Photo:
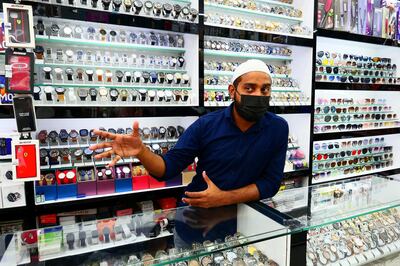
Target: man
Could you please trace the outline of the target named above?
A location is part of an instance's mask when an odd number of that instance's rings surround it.
[[[288,135],[288,126],[286,121],[274,114],[267,112],[271,93],[271,76],[268,68],[261,60],[248,60],[237,67],[233,75],[232,82],[229,86],[229,93],[234,103],[225,109],[202,116],[189,127],[180,138],[175,147],[163,156],[156,155],[146,148],[140,139],[138,122],[134,122],[132,135],[119,135],[101,131],[94,132],[113,141],[91,146],[92,151],[99,148],[110,148],[112,149],[96,156],[97,159],[116,155],[110,164],[112,166],[123,157],[134,156],[138,158],[151,175],[160,179],[167,179],[177,175],[198,157],[197,171],[182,200],[185,204],[206,208],[215,207],[257,200],[273,196],[277,193],[282,179],[287,147]]]

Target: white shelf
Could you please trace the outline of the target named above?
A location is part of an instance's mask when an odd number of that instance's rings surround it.
[[[76,197],[66,198],[55,200],[51,200],[43,202],[37,202],[34,204],[39,205],[44,205],[55,204],[65,202],[80,201],[90,199],[119,196],[145,192],[155,191],[171,189],[176,188],[183,188],[187,186],[185,185],[179,185],[177,186],[171,186],[159,188],[148,189],[140,190],[136,190],[124,192],[117,192],[109,194],[105,194],[88,196],[77,198]]]
[[[295,87],[272,87],[272,92],[301,92],[301,90],[299,88]],[[229,85],[204,85],[204,89],[207,90],[222,90],[227,91]]]
[[[232,26],[230,25],[217,24],[215,23],[205,22],[204,24],[207,26],[211,26],[216,27],[233,29],[240,30],[244,30],[248,31],[264,33],[269,34],[279,35],[291,37],[302,38],[309,39],[313,39],[312,33],[311,35],[306,35],[296,34],[286,33],[271,31],[264,30],[260,29],[256,29],[256,30],[248,28]]]
[[[104,41],[88,40],[82,39],[70,38],[51,36],[46,36],[36,35],[36,43],[44,43],[42,42],[50,43],[56,43],[68,45],[68,44],[80,46],[96,46],[114,48],[122,48],[139,50],[148,51],[163,52],[172,53],[176,53],[180,54],[185,52],[185,48],[159,46],[143,45],[130,43],[108,42]]]
[[[41,66],[62,67],[74,67],[86,69],[96,68],[97,69],[115,69],[120,70],[141,71],[153,71],[171,73],[184,73],[188,72],[184,69],[159,68],[138,67],[136,66],[122,66],[104,65],[92,64],[94,65],[84,64],[77,64],[73,63],[69,64],[63,63],[47,63],[42,61],[44,60],[35,60],[35,66]]]
[[[230,71],[226,71],[210,70],[205,70],[204,73],[206,75],[221,75],[232,76],[234,72]],[[290,76],[289,75],[281,74],[271,74],[271,77],[274,78],[290,78]]]
[[[274,5],[286,7],[290,8],[294,8],[294,5],[292,4],[284,3],[279,1],[271,0],[257,0],[257,2],[266,3]]]
[[[378,169],[356,173],[345,175],[344,174],[340,175],[332,176],[328,177],[320,178],[317,180],[316,181],[313,177],[311,183],[314,184],[318,184],[320,183],[334,181],[344,179],[348,179],[348,178],[360,176],[372,174],[381,172],[386,171],[397,169],[400,168],[397,166],[393,166],[389,167],[385,167]]]
[[[265,60],[269,60],[288,61],[292,61],[292,58],[288,56],[273,55],[263,54],[252,53],[240,52],[234,52],[230,51],[218,50],[205,49],[204,51],[204,55],[207,56],[219,56],[224,57],[243,58],[256,59]]]
[[[302,102],[295,103],[293,102],[272,102],[271,100],[270,105],[271,106],[283,106],[287,107],[292,106],[310,106],[311,104],[312,103]],[[217,101],[212,102],[206,101],[204,104],[205,107],[225,107],[229,106],[232,102],[215,102]]]
[[[59,258],[77,256],[75,255],[83,254],[91,252],[94,252],[107,249],[126,245],[138,243],[142,243],[150,240],[167,237],[173,236],[173,234],[165,231],[156,237],[152,238],[148,238],[142,235],[137,237],[132,236],[129,238],[118,241],[114,241],[109,243],[102,243],[100,244],[87,246],[86,248],[78,248],[71,250],[65,250],[56,254],[48,255],[44,256],[40,256],[40,250],[39,253],[39,261],[43,262],[44,261],[51,260]]]
[[[101,102],[95,102],[95,104],[89,104],[90,101],[86,102],[68,103],[59,103],[55,102],[51,103],[35,103],[35,106],[40,107],[116,107],[116,105],[119,107],[172,107],[193,106],[198,106],[195,104],[182,102],[178,104],[176,103],[172,104],[162,103],[157,103],[155,99],[155,102],[145,102],[141,104],[137,103],[129,102],[124,102],[116,101],[113,105],[112,103],[106,104],[101,104]]]
[[[399,126],[380,127],[365,128],[361,129],[353,129],[349,130],[343,129],[345,130],[339,130],[333,131],[333,130],[322,132],[314,132],[314,134],[321,134],[334,133],[338,133],[347,132],[345,133],[352,132],[362,130],[372,130],[389,129],[400,128],[400,124]],[[378,120],[374,122],[386,122],[386,120],[382,120],[380,121]],[[335,125],[339,125],[341,123],[339,123]],[[316,123],[315,125],[317,125]]]
[[[284,22],[292,24],[297,24],[303,22],[303,18],[291,17],[289,16],[270,13],[265,12],[257,10],[253,10],[245,8],[235,7],[230,6],[221,4],[211,3],[207,3],[207,2],[204,4],[205,8],[205,13],[209,13],[207,9],[211,9],[216,10],[221,12],[225,11],[229,11],[237,13],[241,13],[243,15],[255,15],[260,17],[264,17],[266,19],[270,19],[276,21]]]
[[[85,161],[77,163],[61,164],[51,165],[41,166],[40,169],[43,170],[52,170],[68,168],[85,167],[93,167],[104,166],[110,163],[111,161],[112,160],[109,160],[105,161]],[[117,164],[117,165],[122,164],[133,163],[137,163],[141,162],[138,159],[134,158],[129,158],[124,160],[120,160]]]
[[[130,83],[126,85],[121,85],[102,83],[95,83],[91,84],[85,83],[48,83],[45,82],[41,83],[33,84],[36,86],[43,86],[64,87],[74,87],[79,88],[77,87],[96,88],[102,87],[111,88],[115,88],[136,89],[158,90],[189,90],[193,89],[191,87],[169,86],[153,86],[149,85],[145,86],[141,85],[131,85],[135,83]]]

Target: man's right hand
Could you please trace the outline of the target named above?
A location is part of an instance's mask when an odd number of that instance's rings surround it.
[[[115,134],[104,131],[98,130],[94,130],[95,134],[104,138],[111,140],[111,141],[93,145],[89,147],[91,150],[112,148],[104,152],[95,156],[95,159],[108,158],[115,154],[115,156],[108,166],[114,166],[121,158],[125,157],[129,157],[133,156],[138,157],[145,151],[146,147],[143,143],[140,137],[139,130],[139,124],[136,120],[133,125],[133,131],[131,135],[125,134]]]

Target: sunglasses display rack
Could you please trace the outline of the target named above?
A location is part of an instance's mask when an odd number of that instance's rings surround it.
[[[327,90],[317,90],[315,94],[314,119],[314,134],[338,132],[345,132],[361,130],[367,130],[387,128],[396,128],[400,127],[400,109],[398,103],[400,99],[400,94],[392,91],[349,91]]]
[[[317,44],[316,60],[315,71],[315,81],[342,83],[367,84],[392,84],[390,85],[400,84],[400,76],[397,71],[397,67],[400,62],[396,56],[397,52],[397,48],[391,47],[386,47],[382,50],[380,45],[366,44],[360,45],[356,42],[332,39],[333,38],[317,37]]]
[[[117,105],[122,106],[198,106],[198,69],[196,65],[187,63],[188,58],[198,61],[198,55],[195,49],[187,49],[198,43],[197,36],[189,34],[179,34],[120,26],[110,28],[108,24],[92,23],[87,23],[83,26],[76,21],[38,17],[36,21],[35,78],[34,98],[37,106],[113,106]]]
[[[277,0],[238,1],[204,0],[205,18],[205,25],[225,28],[259,32],[277,34],[307,38],[312,38],[313,16],[313,5],[306,4],[304,1],[292,1],[289,3]]]
[[[400,148],[398,140],[400,135],[394,134],[392,135],[374,136],[359,138],[346,138],[331,140],[314,142],[313,155],[313,177],[312,182],[317,183],[338,180],[345,178],[379,172],[387,170],[395,169],[399,167],[399,155],[398,153]]]
[[[204,106],[227,106],[232,103],[231,94],[229,96],[228,87],[231,82],[233,72],[239,64],[249,59],[258,59],[263,61],[267,64],[272,75],[271,97],[270,106],[299,106],[311,104],[311,75],[304,75],[303,71],[311,71],[312,67],[311,54],[313,49],[305,47],[282,45],[271,43],[262,42],[244,41],[236,39],[220,38],[206,36],[204,43]],[[311,55],[303,57],[299,56],[304,54]]]

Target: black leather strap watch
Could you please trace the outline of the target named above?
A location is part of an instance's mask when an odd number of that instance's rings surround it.
[[[89,90],[89,94],[91,98],[91,101],[96,101],[97,97],[97,95],[98,93],[96,88],[90,88]]]
[[[173,10],[172,14],[174,18],[174,19],[178,19],[182,10],[182,7],[180,5],[176,4],[175,4],[173,8]]]
[[[160,127],[159,130],[159,135],[160,139],[164,139],[167,131],[165,127]]]
[[[111,98],[111,101],[116,101],[119,95],[119,93],[117,89],[113,88],[114,89],[111,89],[109,93]]]
[[[113,11],[118,12],[119,12],[120,8],[122,4],[122,0],[113,0]]]
[[[97,8],[98,4],[98,0],[91,0],[92,9],[93,8]]]
[[[105,10],[109,10],[109,5],[110,7],[111,0],[102,0],[103,8]]]
[[[142,1],[138,0],[135,0],[133,4],[134,10],[134,14],[137,15],[139,14],[142,9],[143,5]]]
[[[167,138],[171,139],[176,138],[177,134],[177,131],[175,127],[173,126],[168,126],[167,131]]]
[[[167,3],[163,4],[163,6],[162,13],[164,17],[169,17],[173,9],[173,7],[170,3]]]

